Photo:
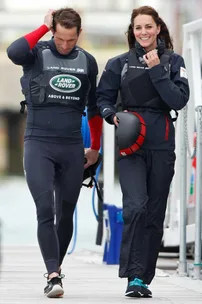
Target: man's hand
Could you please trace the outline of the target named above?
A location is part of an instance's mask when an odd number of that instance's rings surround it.
[[[85,157],[87,161],[84,166],[84,170],[85,169],[96,162],[98,160],[99,152],[98,150],[94,150],[90,148],[86,150],[85,153]]]
[[[44,24],[50,29],[52,28],[53,20],[53,15],[55,11],[56,10],[50,9],[49,9],[45,17],[44,18]]]
[[[160,60],[157,53],[157,50],[153,50],[149,52],[143,56],[143,58],[148,67],[151,68],[159,64],[160,64]]]

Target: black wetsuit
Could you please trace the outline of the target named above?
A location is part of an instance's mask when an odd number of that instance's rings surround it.
[[[126,277],[130,280],[137,278],[142,279],[146,284],[150,284],[155,274],[156,263],[163,233],[163,225],[169,189],[174,174],[175,154],[175,130],[170,113],[171,109],[176,111],[182,109],[186,104],[189,98],[189,87],[183,58],[175,53],[166,51],[162,44],[159,50],[159,57],[163,59],[160,64],[149,69],[143,60],[144,51],[140,46],[136,46],[128,52],[109,60],[101,77],[97,90],[98,104],[102,116],[109,123],[113,124],[113,118],[116,112],[117,97],[119,92],[121,96],[122,110],[135,111],[144,119],[146,126],[146,135],[145,140],[141,148],[135,153],[129,156],[119,157],[118,164],[120,179],[120,183],[123,195],[123,216],[124,224],[120,258],[119,277]],[[167,53],[169,58],[165,58]]]
[[[22,37],[11,44],[7,49],[8,56],[14,63],[23,67],[23,76],[21,80],[22,91],[25,96],[25,101],[27,108],[27,121],[24,140],[24,167],[27,183],[36,205],[38,225],[38,239],[40,247],[48,273],[57,272],[66,252],[72,236],[73,228],[73,215],[82,184],[84,165],[84,149],[81,131],[81,124],[82,114],[87,104],[88,121],[99,119],[95,96],[96,86],[96,80],[98,72],[97,64],[93,56],[77,46],[67,55],[60,55],[55,46],[54,39],[38,42],[30,51],[30,46],[26,38]],[[54,219],[55,207],[56,209],[57,226],[54,225]],[[99,145],[91,148],[99,150]]]

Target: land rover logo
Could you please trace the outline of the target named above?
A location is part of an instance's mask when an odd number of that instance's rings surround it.
[[[49,83],[52,88],[57,91],[65,93],[71,93],[77,91],[81,86],[81,82],[77,77],[70,75],[64,74],[66,75],[58,75],[51,78]]]

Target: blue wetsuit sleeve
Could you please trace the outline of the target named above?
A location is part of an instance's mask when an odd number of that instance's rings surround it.
[[[97,105],[96,100],[96,89],[98,72],[98,68],[97,63],[94,57],[88,53],[87,52],[87,56],[89,61],[89,73],[90,89],[88,97],[87,108],[87,112],[88,122],[90,130],[91,144],[91,149],[95,150],[99,150],[101,145],[102,128],[103,120],[100,115]]]
[[[171,109],[176,110],[181,110],[185,106],[189,99],[189,86],[186,71],[185,64],[183,59],[180,55],[174,54],[171,58],[171,66],[170,73],[166,70],[164,66],[160,64],[149,69],[148,72],[151,80],[162,99]]]
[[[44,24],[35,30],[16,40],[8,47],[7,52],[8,56],[12,61],[14,64],[19,65],[26,66],[31,64],[34,63],[35,57],[34,52],[35,54],[35,46],[41,37],[42,38],[50,29]]]
[[[115,105],[117,101],[117,98],[120,87],[121,77],[121,65],[120,61],[118,57],[114,58],[116,59],[113,58],[108,61],[104,70],[101,76],[97,90],[97,103],[100,110],[100,112],[102,116],[108,123],[113,124],[113,117],[117,111],[116,110]]]
[[[26,66],[24,65],[29,65],[33,63],[34,63],[35,58],[34,53],[34,49],[30,51],[30,47],[28,41],[23,37],[21,37],[13,42],[7,49],[7,54],[9,58],[14,64],[19,65]]]
[[[96,115],[100,114],[99,113],[96,102],[96,89],[98,72],[98,68],[97,63],[94,57],[88,53],[89,68],[89,72],[90,90],[88,95],[87,106],[87,110],[88,120],[89,120]]]

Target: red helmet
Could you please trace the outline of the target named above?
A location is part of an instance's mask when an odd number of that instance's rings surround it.
[[[116,129],[115,133],[119,149],[120,155],[124,156],[132,154],[138,150],[142,145],[144,141],[146,133],[146,128],[145,123],[143,119],[138,113],[134,112],[117,112],[116,115],[119,121],[119,125]]]

